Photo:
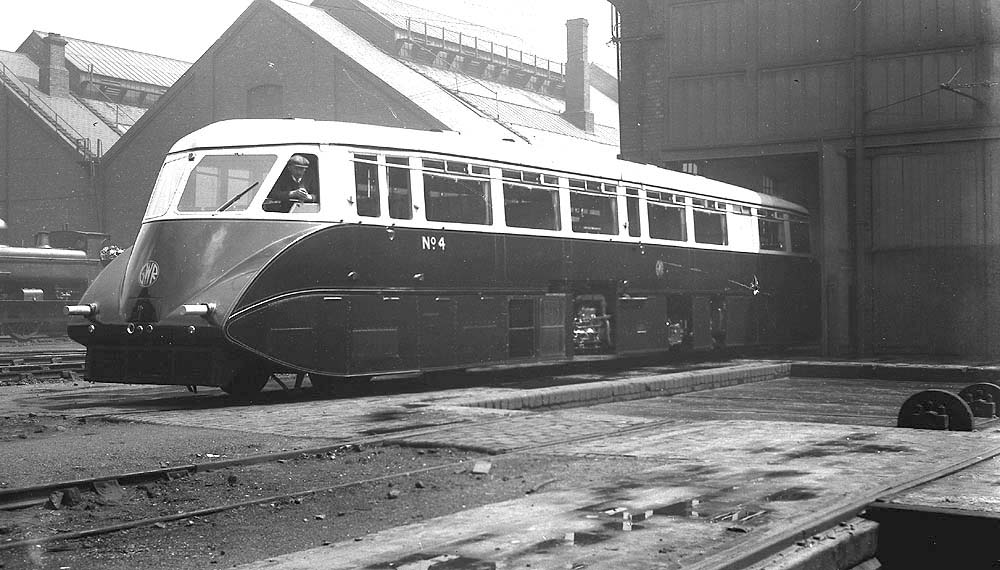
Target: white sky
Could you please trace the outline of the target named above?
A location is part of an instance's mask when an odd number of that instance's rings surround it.
[[[0,50],[14,51],[33,30],[58,33],[67,36],[191,62],[196,60],[250,4],[253,0],[0,0]],[[582,17],[589,19],[590,59],[612,73],[616,73],[615,52],[611,43],[611,4],[605,0],[403,0],[448,16],[521,38],[527,52],[558,61],[565,61],[565,21]],[[309,0],[294,0],[308,5]]]

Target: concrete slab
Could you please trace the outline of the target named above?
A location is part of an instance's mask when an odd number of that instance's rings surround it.
[[[1000,458],[995,457],[963,470],[895,495],[885,499],[891,504],[897,504],[954,509],[964,511],[970,514],[981,513],[1000,513]]]
[[[604,568],[734,568],[749,565],[755,552],[768,554],[851,516],[871,501],[1000,451],[1000,435],[988,432],[935,432],[808,423],[744,421],[709,421],[684,424],[656,423],[606,438],[549,446],[537,453],[582,455],[597,454],[660,459],[658,467],[630,474],[630,463],[623,460],[621,477],[589,488],[547,492],[378,533],[359,542],[347,542],[251,564],[244,569],[288,570],[302,568],[492,568]]]

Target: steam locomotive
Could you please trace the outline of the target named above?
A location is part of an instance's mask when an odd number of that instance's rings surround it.
[[[106,234],[67,230],[37,233],[33,247],[16,247],[5,244],[6,224],[0,219],[0,339],[20,341],[49,336],[65,336],[67,321],[63,308],[68,302],[77,302],[102,268],[100,257],[101,248],[108,247]]]

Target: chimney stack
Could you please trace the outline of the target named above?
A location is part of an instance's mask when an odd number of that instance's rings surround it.
[[[565,76],[565,94],[566,108],[564,117],[577,127],[589,133],[594,133],[594,116],[590,109],[590,70],[588,52],[588,22],[585,18],[567,20],[567,60]]]
[[[43,39],[42,60],[39,73],[39,87],[45,93],[52,96],[63,97],[69,97],[69,73],[65,63],[65,47],[68,41],[60,35],[55,33],[50,33]]]

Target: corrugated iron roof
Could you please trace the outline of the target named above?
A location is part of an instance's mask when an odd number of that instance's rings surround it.
[[[400,29],[407,29],[407,19],[424,23],[434,28],[428,30],[428,34],[440,38],[442,29],[451,32],[461,33],[465,36],[477,37],[481,40],[521,50],[527,49],[521,38],[471,22],[466,21],[447,14],[397,0],[357,0],[385,18]],[[413,31],[423,32],[421,23],[421,29],[413,28]],[[448,37],[448,41],[457,41],[457,39]]]
[[[561,114],[565,109],[564,99],[477,78],[458,72],[423,64],[407,62],[407,64],[489,117],[493,118],[504,124],[517,126],[519,131],[525,134],[521,127],[529,127],[534,130],[586,140],[607,145],[619,146],[618,117],[618,106],[594,87],[591,91],[591,103],[595,118],[595,133],[587,133],[566,120]]]
[[[148,110],[145,108],[120,104],[94,99],[81,98],[78,100],[100,117],[119,134],[123,134]]]
[[[66,61],[83,73],[88,73],[93,65],[93,72],[98,75],[164,87],[169,87],[190,67],[190,63],[150,54],[69,37],[65,37],[68,43],[66,47]],[[42,37],[46,37],[47,33],[36,31]]]
[[[588,133],[575,126],[559,114],[497,100],[492,98],[460,92],[456,95],[485,114],[494,118],[503,124],[514,127],[522,134],[527,135],[525,128],[530,128],[535,133],[542,132],[563,137],[571,137],[617,148],[619,144],[618,132],[616,128],[604,125],[595,124],[593,133]]]
[[[37,86],[38,74],[38,66],[26,54],[15,52],[0,51],[0,62],[7,68],[8,73],[12,73],[18,78],[25,81],[33,81]]]
[[[476,77],[468,74],[410,61],[405,61],[408,65],[448,90],[495,98],[511,103],[556,113],[562,112],[564,108],[564,102],[559,98]]]
[[[72,137],[85,139],[91,150],[96,153],[99,145],[103,150],[110,148],[120,137],[120,133],[116,131],[72,94],[68,97],[56,97],[48,95],[38,88],[38,66],[23,54],[0,51],[0,61],[17,76],[17,88],[26,93],[30,100],[29,109],[49,123],[56,121],[64,126],[68,124]],[[7,88],[6,83],[0,82],[0,88]]]
[[[270,0],[273,4],[279,7],[372,74],[379,78],[402,96],[417,104],[451,130],[490,132],[501,130],[496,123],[483,119],[480,114],[458,101],[438,85],[379,49],[323,10],[283,0]]]

